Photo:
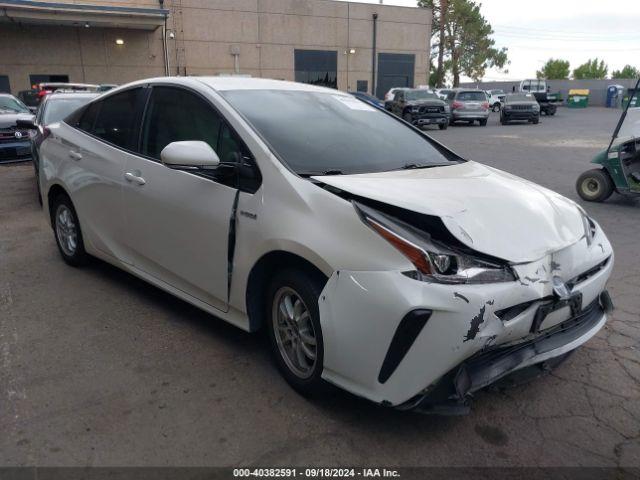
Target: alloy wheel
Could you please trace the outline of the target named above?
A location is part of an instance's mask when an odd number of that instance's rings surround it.
[[[273,330],[280,355],[291,372],[301,379],[309,378],[313,374],[317,358],[317,343],[316,336],[309,310],[299,294],[290,287],[282,287],[276,293],[273,300],[272,313]]]
[[[77,247],[78,233],[74,214],[67,205],[60,204],[56,210],[55,221],[55,226],[56,234],[60,247],[66,255],[71,257],[75,254]]]

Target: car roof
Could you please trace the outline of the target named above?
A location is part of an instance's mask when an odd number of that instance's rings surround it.
[[[244,76],[197,76],[175,77],[157,77],[140,80],[123,85],[104,93],[105,97],[132,87],[137,86],[151,84],[180,85],[190,87],[201,87],[204,85],[216,91],[243,90],[267,90],[290,91],[301,91],[333,94],[334,95],[347,96],[350,94],[335,89],[290,81],[261,78],[255,78]]]
[[[45,100],[49,101],[62,98],[95,98],[101,94],[98,92],[74,91],[56,91],[49,95],[45,96]]]

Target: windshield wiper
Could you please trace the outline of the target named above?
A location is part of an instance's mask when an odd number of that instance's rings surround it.
[[[320,176],[343,175],[344,175],[344,172],[340,170],[336,169],[328,169],[330,170],[322,171],[323,172],[317,171],[309,171],[295,172],[302,177]]]
[[[451,165],[451,163],[444,163],[424,164],[408,163],[398,168],[390,170],[389,171],[407,170],[418,169],[423,169],[439,167]]]

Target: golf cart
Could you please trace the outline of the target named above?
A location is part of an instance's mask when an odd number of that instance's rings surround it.
[[[640,195],[640,107],[629,107],[630,101],[622,114],[614,131],[611,141],[607,150],[601,152],[592,159],[591,163],[600,164],[601,168],[590,170],[579,176],[576,185],[577,191],[581,198],[588,201],[601,202],[610,197],[614,190],[623,195]],[[640,84],[640,78],[636,84],[636,92]]]

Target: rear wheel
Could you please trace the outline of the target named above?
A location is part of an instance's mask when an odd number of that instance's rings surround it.
[[[598,202],[604,201],[611,196],[614,190],[614,185],[608,173],[601,169],[594,169],[583,173],[578,179],[576,183],[576,189],[581,198],[587,201]]]
[[[278,369],[290,385],[300,393],[306,395],[318,393],[326,385],[321,377],[324,351],[322,333],[319,318],[318,300],[324,283],[320,277],[299,269],[287,269],[277,274],[270,285],[265,306],[268,322],[268,331],[271,350]]]
[[[493,113],[494,112],[499,112],[501,108],[500,109],[500,104],[499,102],[495,102],[492,108]]]
[[[84,247],[80,225],[75,209],[69,197],[65,195],[58,195],[54,200],[51,206],[51,212],[52,224],[57,244],[61,255],[64,261],[68,264],[75,267],[82,266],[88,262],[88,256]]]

